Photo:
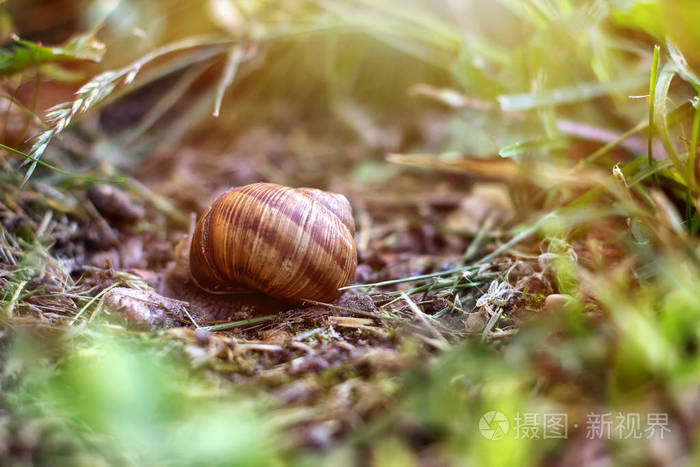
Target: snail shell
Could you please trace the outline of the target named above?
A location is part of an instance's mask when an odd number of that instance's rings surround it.
[[[340,295],[339,288],[348,285],[353,281],[357,264],[357,252],[353,239],[355,227],[350,204],[344,196],[309,188],[291,188],[269,183],[257,183],[227,190],[215,199],[198,222],[192,237],[190,253],[190,273],[193,280],[200,288],[213,293],[227,293],[253,289],[288,302],[301,303],[305,300],[332,301]]]

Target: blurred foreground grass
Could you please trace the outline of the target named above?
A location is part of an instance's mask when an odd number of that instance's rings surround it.
[[[4,442],[15,440],[13,444],[3,446],[3,457],[18,464],[53,465],[270,465],[274,463],[279,449],[274,425],[261,417],[264,403],[217,387],[195,375],[178,359],[171,358],[163,347],[154,348],[147,340],[102,332],[90,338],[69,342],[66,349],[47,348],[46,342],[21,332],[5,345],[3,356],[3,396],[6,407],[2,427]],[[49,354],[58,350],[63,354],[59,362]]]
[[[2,269],[3,357],[0,453],[18,464],[232,465],[374,463],[378,465],[444,464],[461,465],[694,465],[700,461],[700,359],[700,305],[697,288],[700,278],[697,158],[699,81],[694,71],[700,63],[697,2],[642,1],[352,2],[322,0],[279,5],[275,2],[207,2],[166,1],[149,3],[123,2],[104,21],[101,39],[107,44],[104,69],[118,69],[82,95],[86,107],[64,106],[58,120],[40,125],[41,144],[22,149],[68,170],[103,177],[104,162],[133,170],[149,154],[181,143],[180,125],[148,126],[169,115],[179,98],[187,99],[186,126],[210,135],[225,134],[245,120],[263,120],[276,101],[283,101],[310,122],[331,119],[358,140],[367,136],[366,120],[350,117],[358,107],[380,129],[433,112],[448,113],[448,128],[432,146],[418,137],[399,148],[406,153],[430,153],[429,158],[405,159],[425,171],[450,170],[470,175],[467,163],[476,156],[498,162],[497,154],[517,161],[524,180],[510,180],[512,196],[521,198],[518,232],[545,217],[538,234],[539,258],[551,262],[557,290],[573,297],[561,311],[528,315],[516,336],[506,341],[472,338],[413,366],[395,380],[402,387],[394,402],[330,450],[320,453],[287,449],[284,430],[296,416],[271,407],[266,398],[189,367],[177,350],[156,337],[106,331],[99,323],[60,333],[58,343],[16,332],[12,312],[25,296],[24,287],[48,267],[47,241],[25,232],[12,242],[3,226],[4,252],[22,250],[14,268]],[[57,139],[74,120],[158,79],[173,75],[175,85],[135,133],[98,134],[99,143],[89,159],[74,157]],[[251,47],[256,53],[236,65],[234,81],[213,79],[186,93],[203,63],[215,56],[222,76],[232,72],[231,60]],[[81,181],[39,167],[29,182],[69,191]],[[495,440],[480,422],[489,411],[501,412],[509,422],[504,438]],[[154,64],[137,61],[158,46],[193,37],[174,58],[164,53]],[[544,439],[545,415],[566,414],[566,436]],[[639,414],[641,437],[625,437],[617,416]],[[667,431],[647,438],[647,422],[651,414],[665,414]],[[610,435],[589,436],[591,419],[608,413]],[[19,185],[14,155],[6,155],[3,184]],[[83,18],[93,27],[106,3],[93,2]],[[379,143],[361,164],[380,164],[385,147]],[[219,120],[206,118],[225,89]],[[527,437],[515,423],[526,414],[532,414]],[[118,150],[127,140],[131,167]],[[12,84],[22,81],[10,66]],[[486,429],[504,427],[488,419]]]

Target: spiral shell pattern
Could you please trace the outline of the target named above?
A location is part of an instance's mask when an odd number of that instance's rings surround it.
[[[353,239],[355,227],[350,204],[344,196],[309,188],[291,188],[269,183],[257,183],[228,190],[216,198],[198,222],[193,235],[190,253],[190,273],[195,283],[206,291],[224,293],[244,289],[252,289],[291,303],[301,303],[305,300],[332,301],[340,295],[339,288],[348,285],[353,281],[357,264],[357,251]]]

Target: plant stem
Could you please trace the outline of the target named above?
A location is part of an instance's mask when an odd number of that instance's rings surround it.
[[[649,122],[648,135],[648,142],[647,151],[649,167],[653,165],[653,152],[652,148],[653,138],[655,132],[654,115],[654,103],[657,80],[658,72],[660,47],[659,45],[655,45],[653,53],[649,87],[649,97],[648,118]],[[658,178],[655,173],[653,176],[654,185],[658,187]]]

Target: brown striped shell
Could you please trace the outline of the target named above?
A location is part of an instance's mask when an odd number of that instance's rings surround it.
[[[340,295],[339,288],[348,285],[353,281],[357,264],[357,252],[353,239],[355,227],[350,204],[344,196],[309,188],[291,188],[269,183],[257,183],[228,190],[217,197],[198,221],[192,239],[190,254],[190,272],[193,280],[199,287],[210,292],[221,293],[253,289],[288,302],[300,303],[305,300],[332,301]]]

